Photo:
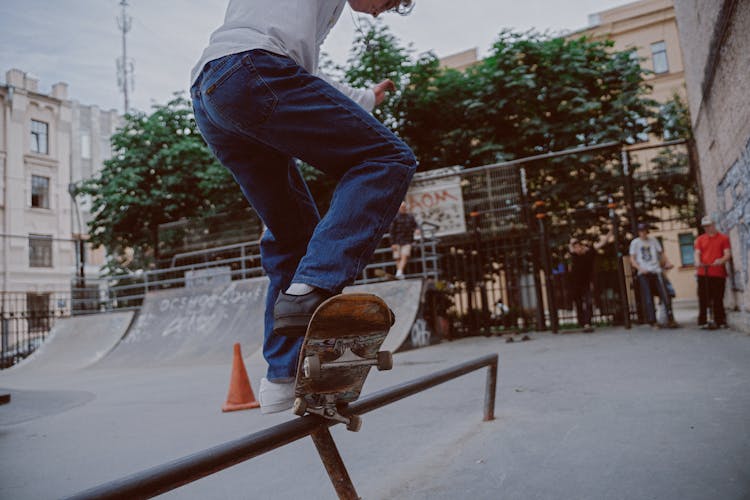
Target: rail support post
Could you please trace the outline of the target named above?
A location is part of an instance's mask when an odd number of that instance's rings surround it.
[[[484,416],[483,421],[489,421],[494,420],[495,416],[494,416],[496,392],[497,375],[498,367],[497,357],[493,363],[488,366],[487,372],[486,388],[484,406]]]
[[[342,500],[358,500],[359,497],[351,480],[347,470],[339,453],[328,428],[326,425],[320,425],[316,430],[312,431],[311,436],[332,483],[338,496]]]

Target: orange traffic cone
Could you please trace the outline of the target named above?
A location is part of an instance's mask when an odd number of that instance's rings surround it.
[[[232,370],[229,390],[226,403],[222,406],[222,411],[225,412],[256,408],[260,406],[253,393],[243,360],[239,343],[234,343],[234,353]]]

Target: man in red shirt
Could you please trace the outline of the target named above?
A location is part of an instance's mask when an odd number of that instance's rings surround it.
[[[731,257],[730,242],[728,237],[718,231],[711,217],[705,216],[700,223],[706,231],[695,240],[695,259],[697,270],[699,305],[700,309],[698,323],[703,328],[707,327],[706,314],[707,307],[711,307],[713,312],[713,318],[718,327],[727,327],[723,303],[727,273],[724,265]]]

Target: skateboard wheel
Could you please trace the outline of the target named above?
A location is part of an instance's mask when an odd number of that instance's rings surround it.
[[[362,420],[360,416],[356,415],[349,415],[349,421],[346,426],[347,430],[354,432],[358,432],[362,426]]]
[[[305,358],[303,363],[303,367],[304,375],[308,378],[314,380],[320,378],[321,370],[321,364],[320,360],[316,355],[312,355]]]
[[[299,397],[295,399],[293,407],[293,413],[298,416],[302,416],[306,413],[307,407],[307,403],[305,399]]]
[[[387,370],[391,370],[393,366],[393,359],[391,351],[379,351],[377,354],[377,366],[378,370],[382,371]]]

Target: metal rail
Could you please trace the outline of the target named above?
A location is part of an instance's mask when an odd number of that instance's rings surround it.
[[[149,498],[159,495],[308,436],[312,437],[339,497],[344,499],[357,498],[356,492],[328,430],[338,423],[313,415],[307,415],[249,435],[98,486],[68,497],[67,500],[119,499],[126,500]],[[348,413],[357,415],[367,413],[404,398],[484,367],[488,368],[485,390],[483,421],[493,420],[497,379],[498,354],[490,354],[371,394],[355,402],[348,407]]]
[[[430,175],[418,178],[420,182],[429,181],[445,178],[470,175],[509,166],[518,165],[522,165],[530,162],[581,153],[616,147],[622,144],[615,141],[611,141],[595,145],[577,147],[558,151],[554,151],[516,159],[512,160],[465,169],[452,172]]]

